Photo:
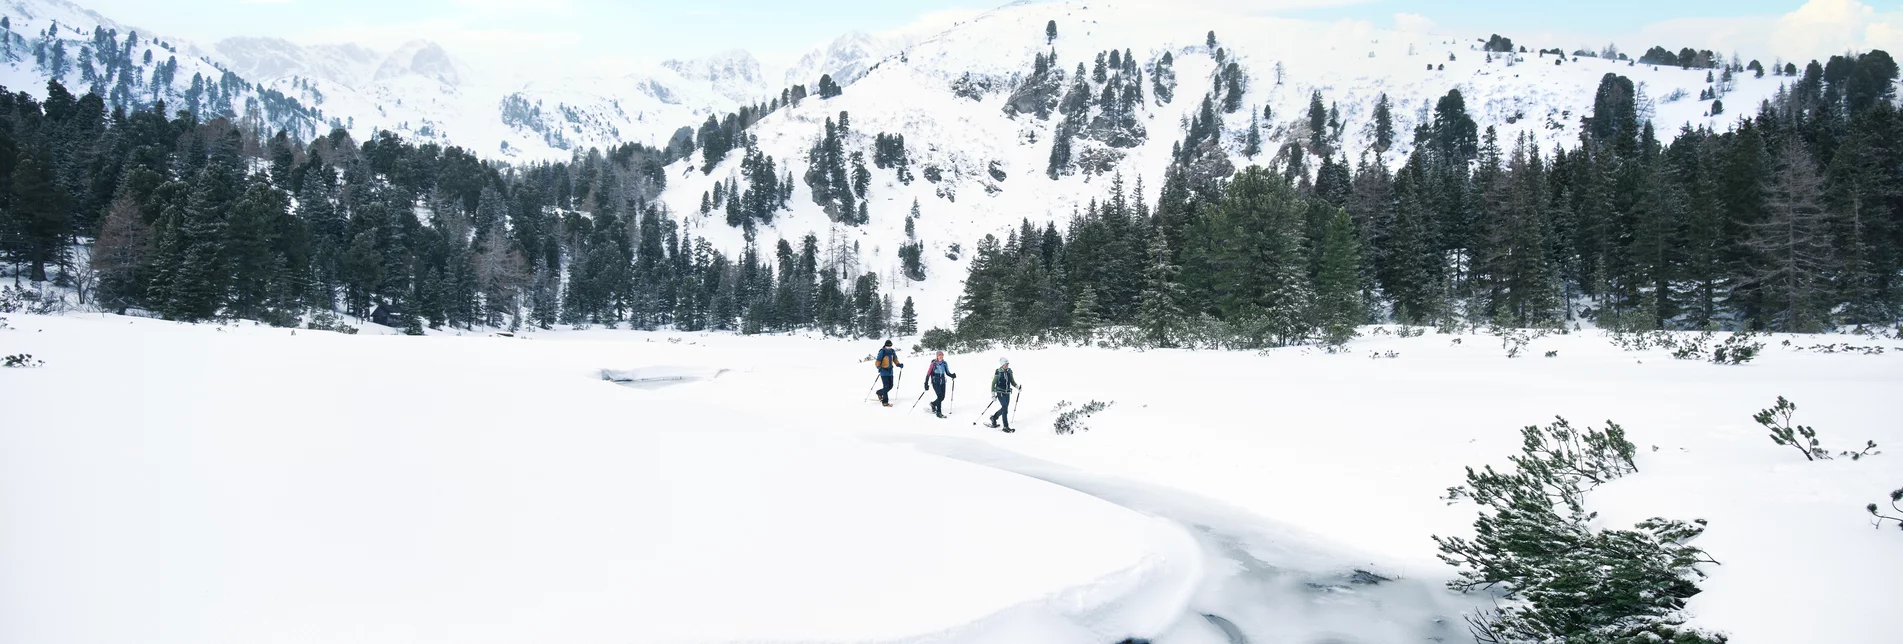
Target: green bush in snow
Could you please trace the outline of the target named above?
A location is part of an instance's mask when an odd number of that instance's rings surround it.
[[[1509,458],[1511,470],[1467,469],[1466,484],[1449,489],[1449,501],[1470,500],[1480,506],[1473,539],[1434,536],[1442,559],[1460,571],[1449,587],[1462,592],[1487,590],[1498,594],[1495,607],[1466,616],[1471,632],[1478,641],[1491,644],[1670,642],[1676,644],[1722,643],[1725,637],[1685,627],[1682,611],[1686,600],[1699,592],[1700,564],[1717,563],[1690,542],[1704,531],[1705,522],[1652,518],[1625,530],[1594,528],[1596,513],[1586,510],[1585,495],[1595,486],[1633,472],[1635,447],[1616,423],[1601,429],[1576,430],[1562,417],[1548,427],[1524,427],[1522,453]]]

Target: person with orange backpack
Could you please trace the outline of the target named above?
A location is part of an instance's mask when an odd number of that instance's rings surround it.
[[[891,341],[887,340],[875,359],[875,364],[882,382],[882,388],[878,390],[877,395],[884,407],[893,407],[888,398],[888,392],[894,388],[894,368],[903,368],[904,366],[900,361]]]

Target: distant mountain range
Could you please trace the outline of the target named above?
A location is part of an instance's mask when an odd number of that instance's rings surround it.
[[[44,95],[46,81],[56,77],[77,94],[95,88],[104,97],[123,85],[112,102],[119,105],[196,105],[201,115],[246,118],[248,104],[255,103],[253,118],[306,139],[339,126],[361,139],[377,129],[394,131],[408,138],[463,146],[489,158],[526,160],[566,158],[576,151],[628,142],[664,145],[676,130],[778,95],[783,88],[797,84],[814,85],[822,74],[849,85],[880,59],[897,51],[905,42],[854,32],[810,53],[782,75],[768,73],[751,53],[738,49],[702,59],[664,61],[608,77],[556,77],[512,80],[465,64],[437,43],[418,39],[386,52],[354,44],[300,44],[277,38],[240,36],[218,41],[209,47],[145,32],[128,42],[138,29],[66,0],[5,0],[0,13],[8,18],[11,43],[0,71],[0,80],[11,90]],[[128,61],[108,71],[92,55],[109,38]],[[64,51],[63,60],[48,59],[56,48]],[[202,88],[209,83],[222,84],[216,93]],[[176,70],[166,75],[167,60],[175,60]],[[194,76],[201,78],[197,95],[192,89]]]

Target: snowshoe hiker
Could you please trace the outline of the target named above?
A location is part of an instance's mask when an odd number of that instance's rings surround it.
[[[1007,358],[1000,358],[998,368],[994,373],[992,381],[992,391],[1000,405],[999,410],[990,417],[989,428],[999,428],[999,419],[1003,418],[1003,431],[1008,434],[1015,431],[1010,427],[1008,414],[1011,396],[1014,390],[1020,388],[1011,369]]]
[[[939,351],[928,368],[928,374],[925,385],[927,390],[935,391],[936,397],[931,406],[932,413],[939,418],[944,418],[942,404],[946,396],[947,377],[954,379],[958,376],[949,371],[949,366],[945,359],[943,351]]]
[[[884,407],[893,407],[888,398],[888,394],[894,386],[894,368],[904,368],[892,346],[892,342],[888,339],[875,358],[875,364],[882,382],[882,388],[878,389],[877,395]]]

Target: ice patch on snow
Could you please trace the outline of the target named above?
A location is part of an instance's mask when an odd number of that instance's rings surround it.
[[[601,379],[625,386],[643,389],[656,389],[676,385],[715,379],[731,370],[722,368],[663,366],[632,369],[601,369]]]

